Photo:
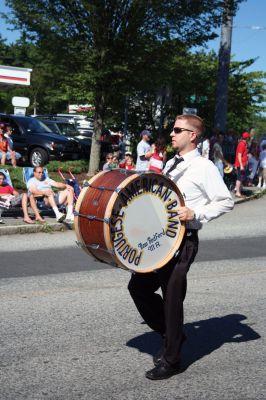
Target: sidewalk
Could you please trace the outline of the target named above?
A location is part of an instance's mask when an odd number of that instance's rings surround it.
[[[18,216],[6,217],[2,217],[4,224],[0,224],[0,236],[4,235],[21,234],[30,233],[43,232],[50,233],[56,231],[62,232],[73,229],[73,225],[70,225],[64,222],[59,224],[54,217],[50,216],[44,216],[46,222],[43,224],[38,223],[30,224],[25,223],[21,213],[19,213]],[[263,191],[255,187],[246,187],[242,189],[246,196],[246,198],[235,198],[233,193],[232,195],[236,204],[248,201],[255,198]]]

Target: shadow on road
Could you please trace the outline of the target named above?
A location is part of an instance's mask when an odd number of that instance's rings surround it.
[[[248,325],[240,322],[247,319],[246,315],[236,314],[232,314],[221,317],[217,317],[185,324],[184,329],[187,339],[182,348],[182,367],[187,368],[193,363],[211,353],[226,343],[237,343],[260,339],[261,336]],[[126,345],[137,349],[141,352],[153,355],[157,352],[161,344],[160,336],[154,332],[149,332],[136,337],[128,341]]]

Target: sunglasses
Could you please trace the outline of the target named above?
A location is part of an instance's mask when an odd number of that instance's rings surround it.
[[[174,127],[173,130],[175,134],[179,134],[185,131],[193,132],[195,131],[183,128],[178,127]]]

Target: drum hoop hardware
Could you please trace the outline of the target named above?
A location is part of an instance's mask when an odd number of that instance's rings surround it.
[[[76,241],[77,246],[80,248],[90,248],[96,250],[100,250],[110,254],[115,254],[113,250],[111,250],[100,247],[100,245],[95,243],[96,244],[87,244],[87,245],[83,243],[79,242],[81,241]]]
[[[79,216],[77,217],[85,218],[91,221],[98,221],[103,222],[107,224],[110,224],[110,218],[100,218],[94,215],[88,215],[82,214],[76,211],[74,211],[74,216]]]
[[[88,183],[88,185],[87,186],[93,189],[97,189],[103,191],[105,190],[114,192],[118,193],[122,190],[121,189],[120,187],[115,188],[103,186],[93,186],[93,185]]]

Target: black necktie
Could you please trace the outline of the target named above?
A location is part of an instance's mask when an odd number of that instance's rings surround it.
[[[184,161],[183,157],[175,157],[175,161],[174,162],[167,172],[166,173],[167,177],[169,175],[171,171],[173,171],[180,162]]]

